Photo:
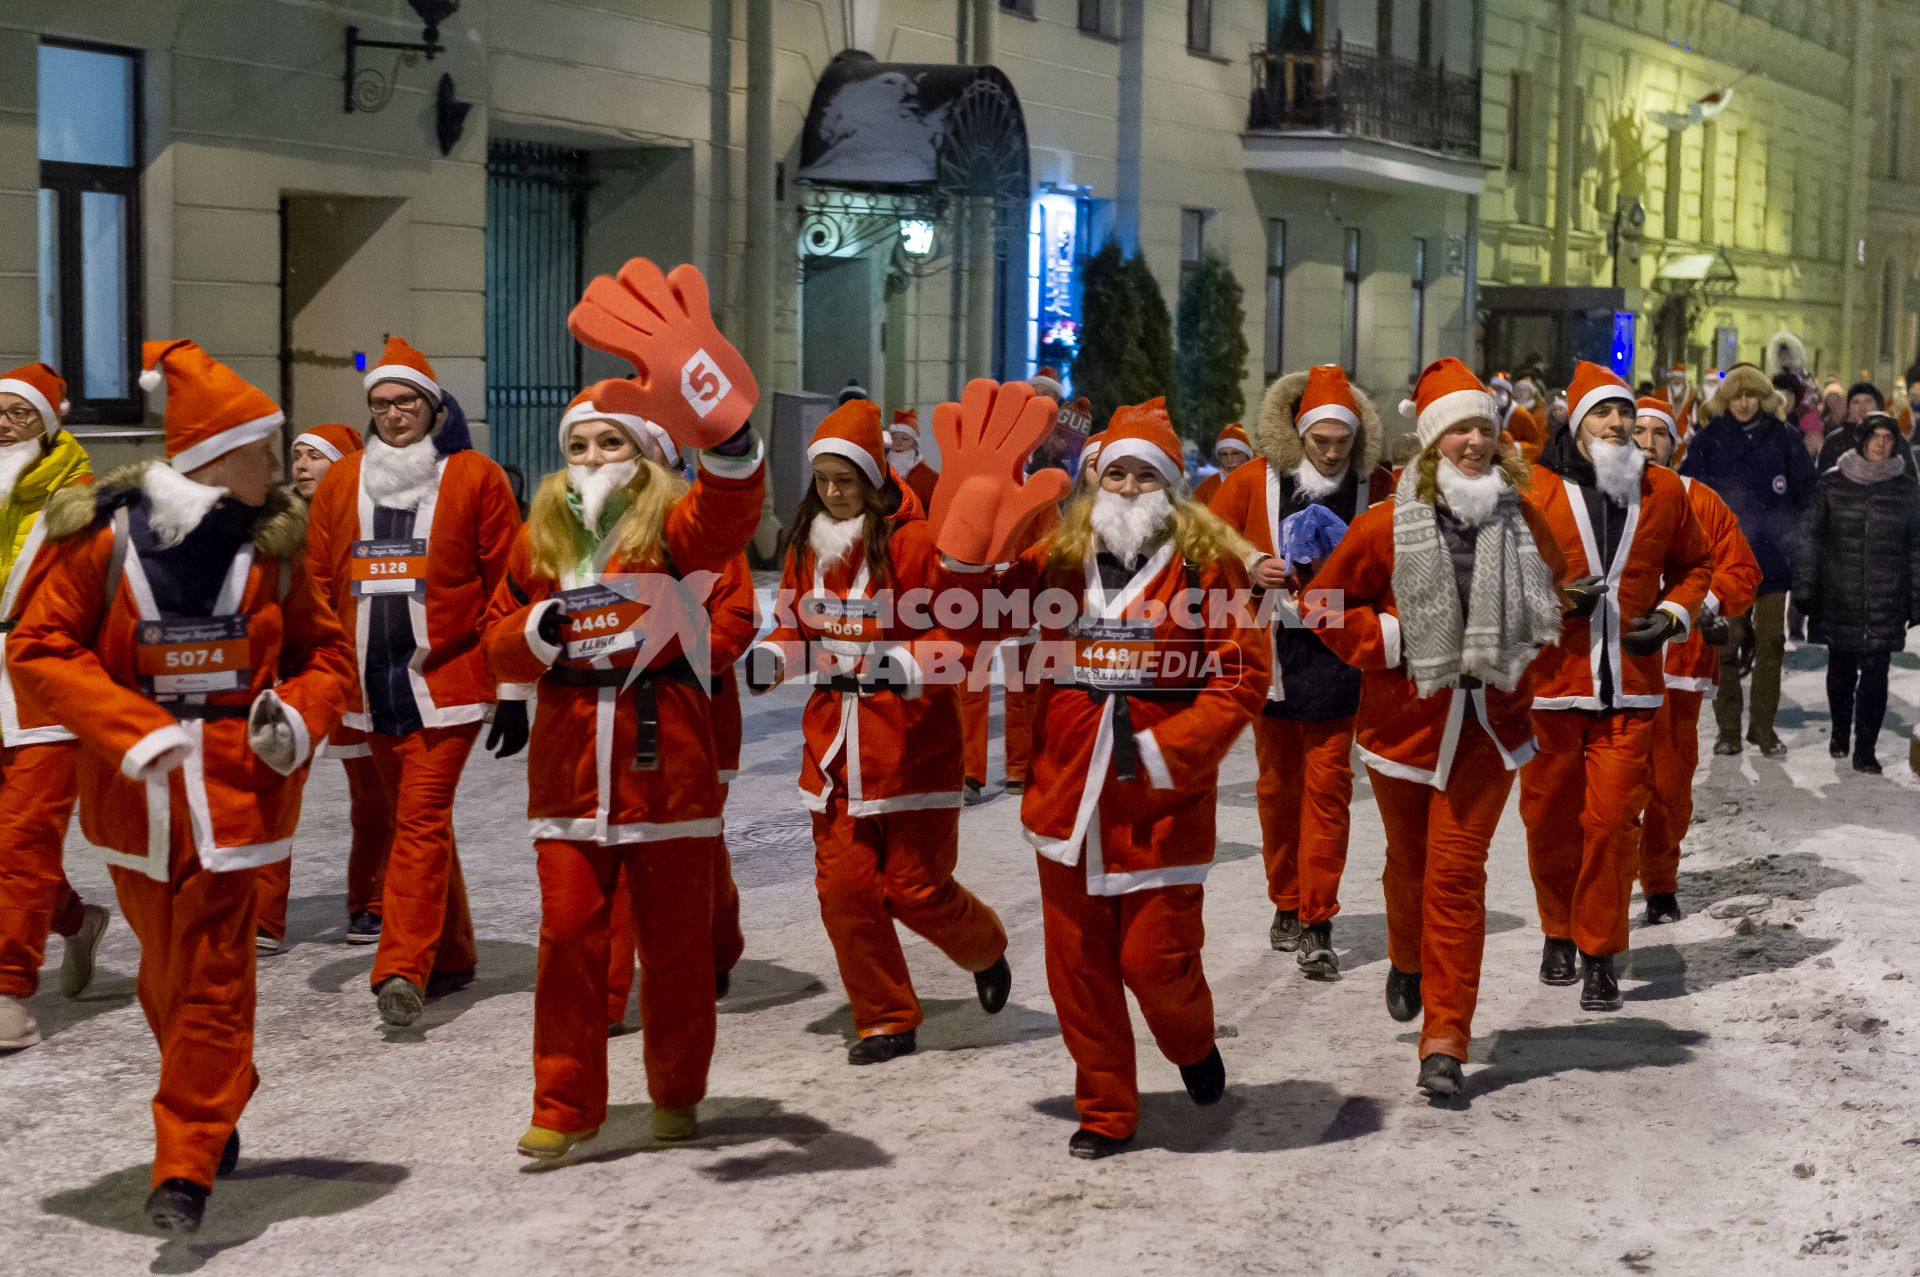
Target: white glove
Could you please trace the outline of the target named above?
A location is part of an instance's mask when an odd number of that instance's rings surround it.
[[[252,707],[248,723],[248,744],[258,758],[278,774],[286,776],[294,772],[303,760],[299,756],[296,733],[287,707],[270,689],[257,696]]]

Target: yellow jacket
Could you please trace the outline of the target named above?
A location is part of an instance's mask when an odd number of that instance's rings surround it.
[[[70,433],[57,429],[46,437],[47,449],[43,456],[20,476],[7,500],[0,504],[0,590],[4,586],[42,511],[54,493],[78,480],[90,480],[92,472],[88,455]]]

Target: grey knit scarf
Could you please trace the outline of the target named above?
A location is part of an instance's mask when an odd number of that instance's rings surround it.
[[[1463,673],[1502,690],[1513,690],[1539,650],[1559,640],[1562,623],[1561,598],[1521,511],[1521,496],[1509,486],[1502,492],[1494,512],[1477,527],[1474,567],[1464,625],[1453,565],[1438,528],[1433,505],[1417,498],[1418,466],[1407,465],[1396,494],[1392,583],[1398,609],[1405,666],[1421,698],[1457,685]]]
[[[1905,460],[1897,451],[1878,461],[1868,460],[1862,452],[1854,450],[1843,453],[1835,465],[1843,476],[1855,484],[1868,485],[1879,483],[1901,476],[1905,470]]]

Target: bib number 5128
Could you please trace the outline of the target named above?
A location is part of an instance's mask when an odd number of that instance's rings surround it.
[[[707,352],[703,349],[698,349],[688,358],[681,371],[681,389],[683,397],[697,416],[703,419],[724,402],[732,389],[730,381]]]

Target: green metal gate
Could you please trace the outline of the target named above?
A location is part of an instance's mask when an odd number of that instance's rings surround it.
[[[527,500],[540,477],[562,465],[555,432],[565,406],[581,387],[581,349],[567,331],[566,316],[581,294],[586,197],[591,185],[588,153],[535,142],[495,140],[489,144],[486,239],[486,417],[491,429],[491,453],[501,464],[519,470]]]

